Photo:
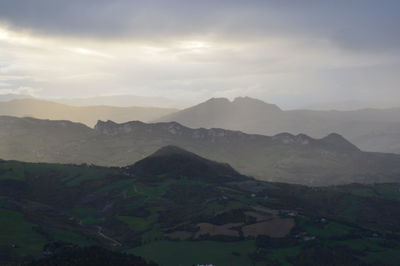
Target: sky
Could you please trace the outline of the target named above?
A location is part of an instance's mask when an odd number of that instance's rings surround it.
[[[43,98],[68,98],[131,94],[135,95],[165,97],[192,104],[213,97],[225,97],[250,96],[289,108],[332,102],[355,101],[388,104],[400,104],[400,1],[394,0],[259,0],[205,0],[201,1],[153,0],[142,1],[128,0],[0,0],[0,94],[26,94]]]

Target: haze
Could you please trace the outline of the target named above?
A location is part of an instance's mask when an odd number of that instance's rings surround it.
[[[358,102],[363,106],[390,107],[399,105],[400,62],[399,1],[379,1],[212,1],[62,1],[46,0],[34,1],[0,0],[0,94],[21,94],[44,98],[75,98],[123,94],[164,97],[172,99],[177,102],[176,106],[188,106],[213,97],[224,97],[251,96],[287,108],[297,108],[331,103]]]
[[[400,266],[400,0],[42,0],[0,0],[0,265],[157,266],[195,265],[242,266],[281,265],[308,266]]]

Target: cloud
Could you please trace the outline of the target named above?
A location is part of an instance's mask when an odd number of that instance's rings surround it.
[[[215,96],[234,96],[248,95],[287,106],[297,106],[307,102],[360,98],[399,98],[400,45],[399,20],[397,12],[400,2],[392,0],[337,0],[333,1],[301,0],[296,1],[266,0],[195,1],[161,0],[136,1],[130,0],[72,0],[68,1],[54,0],[0,0],[0,79],[2,92],[29,93],[44,97],[83,97],[120,92],[151,96],[177,97],[192,103]]]
[[[238,0],[224,1],[153,0],[143,1],[121,0],[72,0],[68,1],[56,0],[39,0],[33,1],[11,0],[1,0],[0,5],[0,21],[9,26],[34,32],[39,34],[89,38],[107,39],[154,40],[200,36],[211,36],[223,38],[258,39],[267,36],[275,36],[281,38],[301,38],[309,40],[325,39],[333,42],[347,49],[366,49],[371,50],[400,49],[400,32],[398,11],[400,7],[400,2],[395,0],[342,0],[330,1],[304,0],[294,1],[258,0],[242,1]]]
[[[104,53],[91,49],[79,47],[74,47],[70,48],[64,48],[65,50],[78,54],[88,56],[92,56],[104,58],[110,59],[114,59],[115,58],[111,55]]]
[[[12,85],[10,83],[2,82],[0,80],[0,90],[2,86],[3,87],[9,87]]]

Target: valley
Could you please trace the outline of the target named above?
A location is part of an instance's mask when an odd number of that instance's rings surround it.
[[[350,185],[315,188],[288,184],[263,182],[241,175],[227,165],[208,160],[174,146],[167,146],[148,157],[128,167],[109,168],[85,165],[67,165],[0,161],[1,226],[9,229],[1,235],[0,247],[1,253],[9,255],[0,257],[2,262],[28,259],[40,256],[44,245],[50,242],[70,243],[82,247],[95,244],[113,250],[133,254],[162,265],[209,263],[221,265],[261,265],[265,262],[279,264],[310,265],[310,259],[325,262],[332,260],[348,265],[363,263],[396,265],[396,254],[400,245],[398,220],[400,216],[400,188],[398,184]]]

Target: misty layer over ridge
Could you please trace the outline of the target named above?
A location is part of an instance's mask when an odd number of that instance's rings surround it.
[[[27,3],[11,0],[3,0],[0,5],[0,59],[3,63],[0,67],[0,94],[11,93],[33,95],[43,98],[72,98],[127,94],[169,97],[173,95],[186,106],[211,97],[235,97],[241,95],[248,95],[276,103],[285,108],[293,108],[327,102],[357,101],[382,103],[382,107],[398,105],[399,61],[399,37],[398,1],[391,0],[377,1],[368,0],[336,1],[297,1],[293,4],[280,1],[230,1],[226,2],[204,1],[129,1],[125,0],[109,1],[59,1],[43,0]]]
[[[17,118],[2,116],[0,120],[1,125],[0,132],[0,158],[34,162],[81,163],[86,163],[107,166],[124,166],[129,165],[151,154],[163,146],[174,145],[215,161],[228,163],[242,174],[248,175],[263,180],[305,184],[316,186],[334,184],[386,182],[396,182],[400,173],[400,155],[363,152],[338,134],[331,134],[321,139],[314,139],[305,135],[279,134],[272,137],[247,134],[241,132],[222,129],[191,129],[175,122],[148,124],[137,121],[120,124],[109,121],[105,122],[99,121],[94,130],[81,124],[64,121],[39,120],[31,118]]]
[[[176,121],[184,125],[194,128],[202,127],[209,128],[223,128],[266,135],[275,135],[285,131],[294,134],[303,133],[315,138],[321,138],[333,132],[339,133],[363,150],[377,152],[400,153],[400,108],[380,109],[363,109],[352,111],[323,111],[301,110],[284,111],[276,105],[266,103],[260,100],[248,97],[237,97],[231,101],[225,98],[213,98],[197,105],[180,111],[172,108],[142,107],[82,106],[70,106],[48,101],[31,98],[0,102],[0,115],[7,115],[21,117],[30,117],[43,119],[68,120],[75,122],[80,122],[92,127],[96,124],[97,120],[110,120],[120,123],[136,120],[147,122],[152,121]],[[81,100],[89,104],[92,100],[108,102],[117,98],[100,97]],[[126,97],[126,104],[135,99],[135,97]]]
[[[177,109],[152,107],[137,107],[133,106],[127,107],[100,106],[71,106],[43,100],[33,99],[17,99],[6,102],[0,102],[0,115],[4,115],[22,117],[32,117],[41,119],[66,120],[83,123],[91,127],[93,127],[99,119],[110,120],[118,122],[124,122],[132,120],[150,121],[167,114],[172,113],[177,111]]]
[[[268,135],[274,135],[283,132],[289,132],[295,134],[303,133],[316,138],[320,138],[334,132],[341,134],[362,149],[368,151],[389,152],[400,153],[400,108],[382,109],[365,109],[353,111],[323,111],[301,110],[284,111],[275,105],[266,103],[259,100],[247,97],[239,97],[231,101],[225,98],[213,98],[207,101],[166,116],[155,121],[175,121],[189,127],[196,128],[200,127],[211,128],[216,127],[242,131],[248,133]]]
[[[329,266],[400,266],[400,0],[249,0],[68,0],[0,0],[0,265],[49,266],[211,265],[226,266],[262,265]]]
[[[112,96],[102,96],[83,98],[79,98],[65,99],[61,98],[52,100],[64,104],[75,106],[96,106],[101,105],[121,107],[130,107],[134,106],[143,107],[152,107],[171,108],[169,109],[176,108],[182,106],[182,103],[165,97],[150,97],[131,95],[116,95]]]

